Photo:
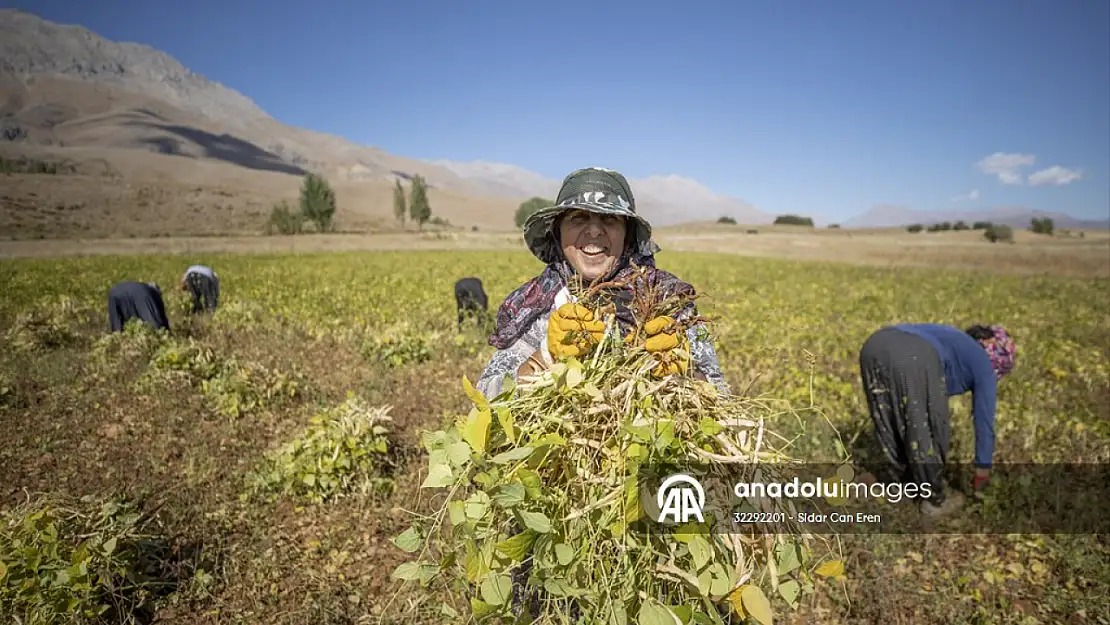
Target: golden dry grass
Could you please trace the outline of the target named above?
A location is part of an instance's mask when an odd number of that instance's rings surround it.
[[[1019,233],[1014,244],[991,244],[982,240],[981,233],[908,234],[895,231],[845,231],[841,234],[799,229],[794,231],[769,229],[757,235],[738,233],[690,232],[678,233],[663,228],[656,238],[665,251],[718,252],[757,257],[834,262],[886,267],[934,267],[983,270],[992,273],[1110,279],[1110,236],[1095,232],[1079,240]],[[296,236],[263,236],[153,237],[0,241],[0,258],[96,255],[235,253],[300,253],[384,250],[518,250],[524,248],[520,232],[473,232],[443,229],[423,232],[309,234]]]
[[[723,252],[751,256],[886,266],[934,266],[955,269],[974,269],[1015,274],[1110,278],[1110,231],[1085,231],[1081,239],[1077,233],[1051,237],[1018,231],[1013,244],[992,244],[984,240],[982,231],[911,234],[902,229],[834,230],[779,226],[766,227],[723,226],[715,227],[660,229],[657,239],[664,248],[679,251]],[[746,234],[750,230],[758,230],[758,234]]]

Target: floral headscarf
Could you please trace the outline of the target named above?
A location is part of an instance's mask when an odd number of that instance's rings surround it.
[[[993,333],[993,338],[980,341],[988,355],[997,378],[1000,379],[1011,372],[1015,364],[1016,350],[1016,344],[1004,328],[1000,326],[990,326]]]

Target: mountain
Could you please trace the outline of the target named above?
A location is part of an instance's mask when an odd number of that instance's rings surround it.
[[[1018,228],[1028,227],[1033,218],[1051,218],[1056,228],[1067,229],[1103,229],[1110,228],[1110,220],[1080,220],[1060,212],[1044,211],[1017,206],[1005,206],[985,208],[938,211],[917,210],[893,205],[879,205],[845,222],[844,227],[863,228],[878,228],[906,226],[912,224],[931,224],[947,221],[952,222],[963,221],[969,224],[978,221],[986,221]]]
[[[99,149],[108,162],[124,152],[153,153],[195,161],[215,161],[252,171],[300,176],[311,169],[341,184],[384,184],[421,174],[433,188],[465,196],[522,200],[533,196],[554,197],[560,182],[513,165],[483,162],[427,161],[399,156],[335,136],[290,126],[277,121],[245,95],[193,72],[169,55],[143,44],[109,41],[83,27],[57,24],[16,9],[0,9],[0,143],[7,147],[34,146],[65,151]],[[643,214],[660,225],[730,216],[751,223],[768,223],[772,218],[740,200],[715,193],[695,181],[672,175],[630,181]],[[502,201],[489,203],[491,214],[477,221],[511,227],[512,213]],[[365,210],[389,214],[388,196],[375,193],[375,205]],[[255,175],[253,187],[273,186]]]
[[[539,174],[514,165],[481,161],[463,162],[437,160],[430,163],[444,168],[463,179],[473,186],[490,195],[513,197],[531,197],[538,196],[553,200],[558,190],[560,181],[547,178]]]
[[[655,224],[662,226],[691,221],[714,220],[723,216],[729,216],[744,224],[763,224],[772,222],[771,216],[740,200],[715,193],[695,180],[675,175],[665,175],[630,180],[638,209]],[[445,167],[471,183],[480,185],[490,194],[518,196],[520,191],[526,191],[529,197],[536,196],[554,200],[561,181],[547,178],[525,169],[511,165],[483,162],[462,163],[449,161],[434,161],[434,164]]]
[[[715,193],[693,179],[673,175],[657,176],[631,181],[641,211],[659,225],[669,225],[689,221],[714,220],[722,216],[733,217],[738,223],[752,225],[770,224],[774,217],[738,199]],[[687,207],[698,207],[694,211]]]

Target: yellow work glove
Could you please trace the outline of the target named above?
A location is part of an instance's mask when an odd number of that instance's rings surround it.
[[[668,316],[661,316],[650,320],[645,324],[644,330],[647,335],[644,346],[648,352],[656,355],[660,363],[651,371],[653,377],[660,378],[676,373],[686,373],[689,364],[687,357],[672,352],[677,348],[681,347],[687,349],[685,336],[675,327],[676,323],[675,318]]]
[[[592,311],[585,307],[574,303],[567,303],[552,312],[548,323],[547,338],[548,349],[554,361],[559,361],[571,356],[581,358],[590,352],[604,337],[605,323],[600,320],[595,320]]]

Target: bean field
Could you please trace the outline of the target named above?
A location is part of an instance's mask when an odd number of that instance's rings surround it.
[[[470,410],[462,379],[476,380],[493,349],[485,341],[491,328],[469,322],[457,329],[452,284],[463,276],[481,277],[493,312],[507,294],[543,268],[524,252],[419,251],[285,255],[138,256],[6,261],[0,276],[0,510],[0,617],[7,622],[32,612],[48,623],[83,609],[110,619],[132,604],[136,622],[223,623],[451,623],[441,600],[389,576],[409,556],[391,541],[406,525],[403,510],[419,510],[429,495],[419,488],[427,468],[419,434]],[[996,463],[1110,463],[1110,287],[1105,279],[1033,277],[982,272],[852,266],[664,251],[657,264],[695,285],[732,392],[788,400],[795,411],[774,425],[792,456],[815,462],[853,461],[874,455],[873,436],[858,373],[857,350],[872,331],[897,322],[999,323],[1009,330],[1019,345],[1016,369],[999,384]],[[767,586],[778,623],[1110,623],[1110,546],[1105,535],[952,534],[837,536],[846,567],[842,577],[814,579],[814,590],[790,605]],[[158,282],[165,296],[172,332],[164,336],[137,327],[108,337],[106,295],[112,284],[125,280]],[[210,265],[221,275],[220,309],[212,316],[190,316],[187,295],[176,288],[183,270],[195,261]],[[953,398],[953,462],[969,463],[974,446],[969,397]],[[117,583],[106,599],[95,590],[105,578],[130,580],[144,592],[128,593]],[[389,431],[360,428],[351,415],[375,415]],[[330,462],[306,462],[315,446],[329,449],[341,442]],[[99,538],[65,552],[67,535]]]

